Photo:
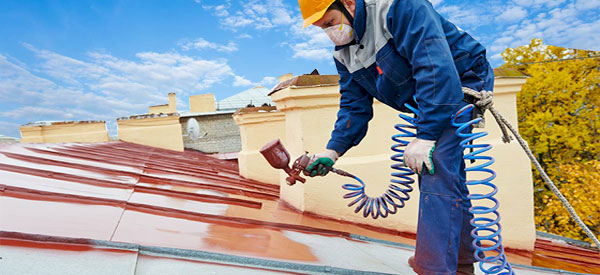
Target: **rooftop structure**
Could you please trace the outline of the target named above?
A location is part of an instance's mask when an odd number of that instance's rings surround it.
[[[108,131],[107,130],[105,121],[95,121],[41,121],[28,123],[19,127],[21,134],[21,138],[20,142],[25,143],[49,143],[72,142],[105,142],[109,141]]]
[[[0,135],[0,144],[3,143],[15,143],[19,141],[19,139],[17,138],[10,137],[2,135]]]
[[[414,235],[300,213],[279,202],[278,186],[240,178],[236,163],[220,160],[192,151],[178,152],[124,142],[86,144],[22,144],[0,145],[0,207],[0,224],[1,268],[7,274],[40,274],[45,273],[84,274],[188,274],[194,272],[212,274],[413,274],[406,261],[414,252]],[[557,268],[575,266],[579,272],[600,273],[600,257],[598,253],[546,239],[539,239],[532,255],[509,253],[508,258],[514,263],[517,274],[565,274],[556,270],[529,266],[533,261],[536,265]]]
[[[266,88],[261,86],[257,86],[242,92],[219,101],[217,105],[217,110],[230,110],[235,111],[241,108],[250,107],[249,105],[252,105],[256,107],[259,107],[265,104],[269,105],[273,105],[273,103],[268,95],[270,90]]]

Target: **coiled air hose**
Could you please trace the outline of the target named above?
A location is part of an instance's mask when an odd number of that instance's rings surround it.
[[[465,181],[467,186],[484,186],[492,190],[488,193],[484,194],[469,194],[467,197],[474,203],[477,201],[484,202],[483,205],[492,205],[490,206],[475,205],[469,208],[469,212],[475,216],[469,223],[474,227],[470,234],[474,239],[472,244],[475,249],[475,257],[479,262],[480,269],[487,274],[500,274],[505,275],[514,274],[511,266],[506,257],[502,243],[500,219],[500,214],[498,213],[499,203],[494,196],[498,191],[497,187],[490,181],[496,179],[496,173],[488,167],[495,162],[495,158],[482,154],[492,149],[492,144],[477,144],[472,141],[488,135],[488,132],[479,132],[475,133],[471,132],[472,125],[479,123],[482,119],[478,118],[462,123],[456,122],[457,118],[464,113],[470,114],[475,105],[469,104],[458,111],[452,118],[452,126],[457,127],[456,134],[463,140],[459,143],[463,148],[473,150],[464,155],[464,160],[481,162],[465,169],[466,173],[472,172],[485,173],[490,175],[483,179]],[[484,264],[491,264],[491,267],[485,267]],[[488,252],[489,256],[485,256],[483,252]]]
[[[471,233],[474,239],[475,256],[480,262],[480,269],[487,274],[493,274],[510,275],[515,273],[507,260],[502,243],[500,217],[498,212],[499,202],[493,197],[498,191],[497,187],[490,182],[496,178],[496,173],[487,167],[495,162],[494,157],[480,155],[492,149],[491,144],[472,144],[474,140],[487,136],[487,132],[472,133],[470,130],[473,125],[478,123],[483,119],[477,118],[464,123],[457,123],[455,119],[464,113],[469,113],[474,108],[474,104],[469,104],[458,111],[452,118],[453,127],[458,127],[456,134],[463,139],[460,144],[464,149],[470,149],[470,152],[464,155],[464,159],[472,162],[485,161],[465,169],[466,172],[488,173],[489,177],[479,180],[470,180],[465,183],[472,186],[479,185],[490,187],[491,191],[486,194],[471,194],[467,197],[473,201],[484,201],[491,202],[493,206],[472,206],[469,210],[475,217],[470,222],[474,228]],[[415,131],[419,110],[405,104],[416,116],[412,117],[402,114],[398,115],[408,124],[396,124],[394,128],[401,132],[391,138],[397,143],[390,148],[396,153],[390,158],[396,162],[391,167],[398,172],[391,173],[393,178],[386,192],[378,197],[371,197],[365,194],[365,183],[358,177],[350,175],[361,184],[343,184],[343,188],[352,192],[343,195],[345,199],[356,198],[349,203],[348,207],[358,204],[353,212],[357,213],[362,210],[364,218],[370,215],[374,219],[380,217],[385,218],[390,214],[395,214],[398,208],[403,208],[406,201],[410,199],[409,193],[413,191],[412,185],[414,172],[403,164],[404,148],[410,143],[403,139],[416,137]],[[508,130],[514,135],[525,152],[541,175],[544,181],[561,201],[572,217],[587,235],[596,245],[600,245],[598,240],[575,212],[573,208],[547,175],[525,142],[515,129],[492,106],[492,93],[487,91],[478,92],[463,86],[463,92],[476,100],[476,104],[479,108],[490,111],[498,123],[503,133],[502,140],[507,144],[511,139]],[[484,264],[492,265],[487,268]],[[489,256],[484,256],[486,251]]]
[[[359,184],[344,184],[341,188],[351,191],[343,196],[346,199],[355,199],[348,204],[348,207],[358,204],[354,211],[356,213],[362,210],[365,218],[370,215],[374,219],[380,217],[385,218],[390,214],[395,214],[398,208],[403,208],[406,201],[410,199],[409,193],[413,191],[412,185],[415,181],[412,177],[415,173],[409,168],[405,166],[403,161],[404,153],[403,147],[406,147],[409,143],[406,138],[416,137],[415,131],[418,117],[420,113],[419,110],[405,103],[405,107],[409,108],[415,114],[415,118],[401,113],[398,116],[407,123],[401,124],[397,124],[393,127],[401,133],[392,136],[392,140],[397,143],[390,148],[396,153],[390,158],[395,162],[390,167],[398,172],[391,173],[392,178],[387,190],[383,195],[376,197],[368,196],[365,192],[365,184],[361,179],[355,176],[350,176],[359,182]]]

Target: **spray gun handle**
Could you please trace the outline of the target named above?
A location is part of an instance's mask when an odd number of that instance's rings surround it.
[[[293,185],[298,181],[305,183],[306,181],[307,180],[300,176],[300,175],[304,170],[310,161],[310,157],[308,157],[308,152],[305,152],[304,154],[300,156],[295,160],[293,164],[290,172],[288,172],[289,177],[286,178],[286,183],[289,185]]]

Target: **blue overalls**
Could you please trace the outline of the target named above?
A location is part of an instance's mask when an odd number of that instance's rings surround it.
[[[459,109],[466,105],[462,91],[462,85],[477,90],[493,90],[493,71],[485,56],[485,48],[466,33],[440,16],[427,0],[356,0],[356,8],[353,26],[356,37],[355,43],[335,48],[334,59],[340,78],[340,107],[334,129],[326,147],[342,154],[362,140],[367,132],[368,121],[373,117],[373,97],[399,111],[409,112],[404,103],[418,108],[421,113],[417,123],[417,138],[437,141],[433,156],[435,175],[424,174],[419,178],[420,198],[415,259],[419,274],[455,274],[458,263],[465,264],[475,262],[471,241],[469,221],[473,216],[467,211],[471,204],[467,197],[468,191],[465,185],[465,166],[462,156],[464,151],[459,145],[459,139],[450,123],[451,116]],[[458,119],[464,121],[470,119],[470,113]]]

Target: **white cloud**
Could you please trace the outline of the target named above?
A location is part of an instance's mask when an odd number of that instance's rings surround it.
[[[291,56],[294,58],[300,58],[314,61],[331,60],[332,56],[331,52],[334,45],[322,30],[314,27],[302,28],[302,18],[297,9],[281,0],[251,0],[246,2],[240,2],[240,5],[232,5],[230,1],[226,1],[225,4],[218,6],[203,6],[203,8],[212,12],[215,16],[219,17],[219,25],[223,28],[233,31],[237,31],[241,29],[252,29],[260,31],[278,28],[283,29],[286,37],[284,42],[280,44],[289,48],[292,52]],[[234,81],[238,86],[245,86],[251,83],[256,84],[256,82],[246,81],[242,78],[239,78]],[[443,0],[431,0],[435,6],[440,4]],[[245,33],[237,37],[239,38],[252,38]]]
[[[0,54],[0,100],[15,107],[0,112],[0,117],[22,124],[32,121],[45,120],[106,120],[110,129],[114,129],[114,118],[147,112],[149,106],[167,102],[167,92],[174,92],[183,97],[201,92],[217,84],[232,80],[235,84],[264,85],[275,83],[275,77],[267,77],[257,82],[247,81],[233,72],[226,59],[215,59],[209,60],[182,54],[175,51],[163,53],[151,52],[143,52],[136,54],[135,59],[131,60],[116,57],[108,53],[91,52],[85,60],[79,60],[50,51],[37,48],[31,45],[25,45],[41,62],[34,67],[39,68],[32,72],[18,61],[12,61]],[[2,130],[3,134],[8,133],[14,135],[14,132]]]
[[[310,26],[306,28],[302,28],[302,21],[298,18],[297,24],[291,25],[289,32],[293,38],[289,44],[289,46],[293,52],[292,58],[300,58],[315,61],[332,60],[332,53],[334,45],[333,43],[323,30],[314,26]]]
[[[240,39],[249,39],[253,38],[252,36],[246,33],[245,33],[238,35],[237,38]]]
[[[233,52],[238,50],[237,45],[233,42],[230,41],[227,45],[221,45],[216,43],[210,42],[202,38],[198,38],[191,41],[184,41],[179,43],[181,47],[184,51],[195,50],[213,49],[222,52]]]
[[[577,0],[576,4],[576,8],[580,10],[589,10],[596,9],[600,7],[600,0]]]
[[[293,49],[294,49],[294,53],[293,57],[296,58],[301,58],[318,61],[323,60],[331,60],[332,58],[332,52],[331,50],[321,49],[314,49],[306,47],[305,44],[301,43],[296,45]]]
[[[535,8],[539,8],[543,6],[549,7],[550,8],[555,7],[565,2],[567,0],[513,0],[514,3],[520,6],[527,7]]]
[[[432,4],[435,8],[436,7],[444,0],[429,0]]]
[[[460,27],[465,28],[472,27],[476,27],[481,25],[482,19],[488,17],[487,11],[475,6],[470,5],[470,6],[464,5],[466,6],[449,5],[451,6],[443,6],[437,9],[440,13],[444,15],[448,20]]]
[[[526,17],[527,15],[527,11],[523,8],[519,6],[515,6],[507,8],[502,14],[500,14],[497,18],[496,16],[496,21],[510,23],[518,21]]]
[[[254,86],[267,86],[272,85],[277,83],[277,79],[274,77],[269,77],[271,76],[264,77],[261,81],[257,82],[253,82],[241,76],[235,76],[233,86],[237,87]]]
[[[252,82],[249,80],[241,76],[235,76],[234,79],[233,86],[239,87],[242,86],[248,86],[252,85]]]
[[[202,7],[207,10],[212,11],[215,16],[219,17],[219,25],[223,28],[235,31],[239,29],[247,27],[259,30],[271,29],[276,27],[287,26],[294,23],[293,9],[291,5],[286,4],[281,0],[250,0],[252,1],[242,2],[240,6],[233,7],[230,1],[226,1],[225,4],[214,6],[206,5]]]
[[[556,7],[548,11],[544,8],[541,8],[542,12],[533,17],[507,27],[505,31],[500,34],[490,49],[493,58],[498,59],[500,52],[509,47],[515,47],[529,44],[532,38],[542,38],[545,44],[588,50],[600,50],[600,18],[589,20],[587,14],[588,10],[579,6],[579,2],[573,2],[560,7]],[[540,1],[532,3],[523,3],[533,5],[554,5],[549,1]]]

